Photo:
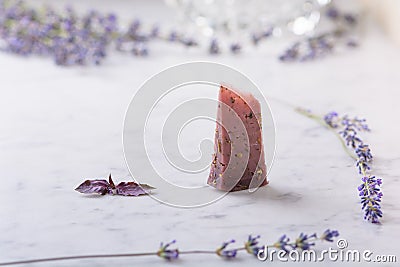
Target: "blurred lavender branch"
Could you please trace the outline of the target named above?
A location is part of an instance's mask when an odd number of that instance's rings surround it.
[[[0,50],[24,56],[33,55],[52,57],[57,65],[69,66],[74,65],[81,65],[100,64],[111,50],[130,53],[135,56],[145,56],[149,54],[149,43],[157,40],[181,45],[185,47],[195,47],[204,42],[177,30],[163,32],[157,24],[152,27],[144,27],[141,21],[136,19],[125,28],[119,25],[118,18],[115,14],[104,14],[95,10],[80,15],[71,8],[66,8],[63,12],[59,12],[49,7],[40,10],[29,7],[24,1],[10,0],[0,0]],[[313,36],[297,42],[284,52],[279,58],[283,61],[302,61],[311,60],[333,52],[334,48],[340,44],[342,40],[347,40],[347,45],[353,47],[358,44],[353,40],[348,40],[348,33],[354,30],[358,20],[353,14],[340,13],[338,9],[332,6],[325,14],[336,26],[334,30]],[[257,45],[273,36],[275,26],[268,26],[258,31],[249,33],[251,43]],[[208,49],[208,54],[218,54],[222,53],[221,42],[214,36],[209,42]],[[242,40],[233,41],[228,47],[231,54],[241,53],[243,46]]]
[[[354,37],[358,23],[358,19],[355,14],[347,13],[342,13],[338,8],[332,5],[325,11],[325,17],[329,19],[334,25],[332,29],[298,41],[289,47],[279,58],[282,62],[308,61],[323,57],[334,52],[336,47],[343,46],[353,48],[358,46],[358,43]]]

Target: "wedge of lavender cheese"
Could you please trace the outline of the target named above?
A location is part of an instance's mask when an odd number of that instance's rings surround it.
[[[219,102],[217,114],[217,124],[215,132],[215,150],[208,180],[208,184],[220,190],[227,191],[236,191],[263,186],[268,184],[266,177],[266,167],[263,147],[260,103],[255,99],[253,95],[236,92],[222,85],[219,92]]]

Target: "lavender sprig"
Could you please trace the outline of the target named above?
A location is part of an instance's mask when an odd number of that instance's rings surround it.
[[[364,219],[372,223],[379,224],[383,214],[381,207],[381,201],[383,195],[381,191],[382,179],[374,177],[371,173],[371,165],[373,158],[369,145],[364,143],[358,133],[371,131],[365,119],[356,118],[351,118],[347,115],[340,117],[337,112],[331,112],[323,116],[319,116],[308,110],[299,108],[295,110],[304,115],[317,121],[332,130],[340,139],[346,151],[356,162],[359,174],[361,174],[361,184],[358,188],[360,198],[361,207],[364,212]],[[352,149],[351,153],[348,148]]]
[[[255,236],[249,235],[248,239],[244,242],[244,246],[237,248],[226,248],[231,244],[235,243],[235,240],[231,240],[223,243],[217,250],[193,250],[181,251],[176,248],[171,250],[170,246],[176,243],[176,239],[168,243],[161,243],[159,249],[155,252],[132,253],[120,254],[106,254],[86,255],[59,257],[34,259],[8,262],[0,262],[0,266],[5,266],[36,263],[43,262],[51,262],[71,260],[76,260],[96,258],[111,258],[130,257],[153,256],[157,256],[166,260],[170,261],[178,259],[179,255],[186,254],[215,254],[225,259],[232,259],[237,257],[238,251],[245,250],[250,254],[257,257],[260,251],[265,247],[285,248],[288,253],[291,250],[307,250],[314,246],[316,241],[324,241],[333,242],[333,238],[339,236],[338,231],[328,229],[319,237],[315,234],[309,235],[302,233],[299,236],[294,242],[289,242],[290,239],[284,234],[274,245],[259,246],[258,241],[260,235]],[[281,244],[285,246],[276,245],[275,244]]]

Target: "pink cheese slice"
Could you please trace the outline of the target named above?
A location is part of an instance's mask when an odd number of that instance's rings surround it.
[[[236,92],[222,85],[219,92],[219,102],[217,114],[217,124],[215,132],[215,150],[208,180],[208,184],[220,190],[227,191],[236,191],[263,186],[268,184],[266,177],[266,167],[263,147],[260,103],[250,94],[245,94]]]

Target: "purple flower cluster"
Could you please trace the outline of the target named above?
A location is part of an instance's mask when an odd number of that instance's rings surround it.
[[[273,246],[274,247],[278,249],[283,250],[287,252],[291,249],[290,238],[289,239],[286,235],[282,235],[277,242],[274,243]]]
[[[209,53],[212,54],[219,54],[221,52],[219,44],[217,40],[218,39],[212,39],[210,43],[209,49]]]
[[[383,216],[380,204],[383,195],[380,189],[381,183],[382,185],[382,180],[373,176],[366,176],[362,178],[363,182],[358,188],[361,199],[362,208],[365,212],[364,219],[371,221],[373,223],[379,223],[379,218]]]
[[[356,156],[356,165],[360,174],[362,175],[362,184],[358,187],[359,195],[361,199],[362,210],[364,211],[364,219],[373,223],[378,223],[383,214],[382,212],[380,203],[383,195],[380,188],[383,181],[368,173],[371,169],[370,165],[373,159],[369,145],[365,144],[359,136],[357,132],[364,131],[370,131],[365,119],[353,118],[349,118],[347,115],[340,118],[336,112],[331,112],[324,116],[325,123],[330,127],[334,129],[340,129],[339,133],[347,146],[353,149]]]
[[[302,233],[301,233],[297,239],[295,241],[293,246],[293,249],[307,250],[311,248],[313,246],[315,246],[315,242],[311,242],[317,237],[316,233],[309,235]]]
[[[216,254],[221,257],[226,259],[235,258],[237,254],[237,249],[227,249],[227,246],[230,244],[235,243],[235,241],[233,238],[232,240],[225,242],[223,242],[221,246],[216,250]]]
[[[252,38],[253,43],[254,45],[258,45],[260,42],[261,41],[270,37],[271,37],[274,29],[274,27],[270,27],[267,29],[257,33],[253,33]]]
[[[249,234],[248,239],[245,243],[245,247],[246,251],[250,254],[252,254],[256,256],[258,255],[258,253],[262,247],[258,246],[258,239],[262,236],[258,235],[254,237],[251,234],[250,236]]]
[[[325,230],[323,234],[319,237],[319,239],[330,242],[333,242],[333,238],[337,237],[339,236],[339,232],[336,230],[332,230],[328,229],[326,230]]]
[[[308,61],[323,57],[329,54],[333,53],[335,46],[339,46],[345,39],[345,44],[349,47],[357,47],[357,42],[350,35],[354,30],[354,29],[357,24],[357,19],[355,15],[347,13],[341,13],[337,8],[332,5],[326,12],[326,17],[336,25],[332,30],[328,31],[295,43],[285,50],[283,54],[278,58],[284,62],[292,62],[299,61],[301,62]]]
[[[179,257],[179,253],[178,249],[170,249],[169,246],[176,243],[176,240],[174,240],[170,242],[165,244],[161,243],[160,246],[159,250],[157,252],[157,256],[158,256],[165,259],[170,261],[171,260],[177,259]]]
[[[338,128],[339,126],[339,120],[338,113],[336,112],[330,112],[325,115],[323,119],[324,119],[325,123],[326,123],[332,128]]]

